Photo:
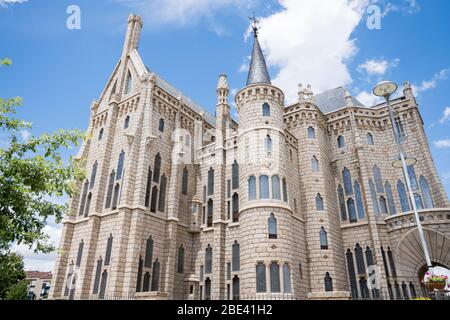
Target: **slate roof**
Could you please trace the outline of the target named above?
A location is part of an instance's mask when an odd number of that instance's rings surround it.
[[[342,87],[338,87],[338,88],[330,90],[324,92],[314,96],[313,99],[314,102],[324,114],[332,112],[345,107],[346,106],[345,95],[345,89]],[[359,101],[353,97],[353,102],[355,106],[367,107]]]
[[[253,48],[251,57],[251,61],[248,74],[247,82],[247,86],[254,84],[260,83],[271,84],[271,82],[266,63],[263,53],[260,46],[256,32],[255,32]]]

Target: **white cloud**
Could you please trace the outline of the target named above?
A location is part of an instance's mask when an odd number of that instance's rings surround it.
[[[22,137],[22,138],[25,142],[28,141],[28,140],[31,135],[31,133],[27,130],[22,130],[20,133]]]
[[[448,107],[444,110],[442,118],[440,119],[440,123],[442,124],[448,121],[450,121],[450,107]]]
[[[445,182],[450,182],[450,172],[446,172],[448,173],[444,173],[442,177],[444,182],[447,183]]]
[[[447,140],[440,140],[433,142],[434,146],[439,149],[446,149],[450,148],[450,139],[445,139]]]
[[[365,91],[363,91],[359,93],[356,98],[358,100],[366,106],[369,107],[376,105],[383,102],[383,99],[374,95],[373,93]]]
[[[0,0],[0,7],[6,7],[7,5],[19,3],[23,3],[29,1],[27,0]]]
[[[412,88],[416,96],[431,89],[435,89],[440,81],[444,81],[448,79],[450,74],[450,69],[443,69],[433,75],[432,79],[426,81],[422,81],[422,83],[418,85],[412,85]]]
[[[390,61],[382,59],[375,59],[367,60],[362,64],[360,64],[357,68],[358,72],[365,72],[370,75],[377,75],[381,76],[385,74],[389,68],[394,68],[398,66],[401,60],[397,58],[392,61]]]
[[[352,79],[346,63],[358,51],[354,41],[351,37],[352,33],[360,22],[364,13],[364,9],[370,1],[366,0],[323,0],[320,6],[315,0],[279,0],[282,10],[261,20],[260,42],[265,51],[268,64],[278,69],[273,83],[285,91],[287,103],[292,102],[297,98],[297,83],[310,84],[315,93],[341,86],[345,86],[351,83]]]

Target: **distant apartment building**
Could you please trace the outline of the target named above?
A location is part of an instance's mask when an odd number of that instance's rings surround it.
[[[50,289],[51,282],[52,278],[52,272],[28,271],[26,273],[26,278],[29,282],[28,289],[28,300],[38,300],[47,299]]]

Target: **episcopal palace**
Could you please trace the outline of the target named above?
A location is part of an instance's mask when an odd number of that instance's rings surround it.
[[[85,180],[77,182],[77,191],[70,200],[70,211],[64,221],[58,257],[54,268],[50,299],[343,299],[416,297],[422,290],[420,280],[426,265],[402,170],[391,165],[398,157],[393,129],[397,131],[407,155],[417,159],[417,163],[407,168],[433,265],[450,268],[450,204],[435,167],[418,105],[410,83],[404,82],[401,96],[392,101],[396,123],[392,129],[386,104],[365,107],[345,87],[314,94],[312,87],[299,85],[298,101],[286,106],[283,91],[272,84],[255,28],[247,83],[231,97],[226,75],[219,75],[215,116],[209,113],[148,68],[140,58],[138,47],[143,22],[139,16],[130,15],[122,54],[100,96],[90,107],[88,138],[82,145],[76,160],[86,170]],[[236,104],[238,120],[231,117],[231,98]]]

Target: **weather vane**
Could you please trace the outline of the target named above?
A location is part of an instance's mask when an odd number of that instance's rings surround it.
[[[253,27],[252,25],[253,32],[255,37],[257,37],[259,28],[258,25],[260,21],[256,18],[255,13],[254,13],[252,17],[249,17],[250,20],[253,21]]]

